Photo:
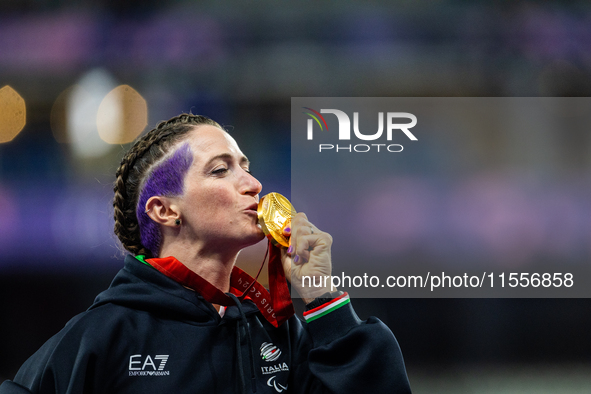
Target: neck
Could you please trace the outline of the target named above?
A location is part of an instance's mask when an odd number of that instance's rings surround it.
[[[162,246],[160,253],[161,257],[173,256],[188,268],[206,280],[214,286],[224,292],[230,292],[230,280],[231,272],[235,264],[238,252],[230,252],[226,251],[222,252],[217,252],[200,247],[194,244],[189,246],[187,245],[169,244]]]

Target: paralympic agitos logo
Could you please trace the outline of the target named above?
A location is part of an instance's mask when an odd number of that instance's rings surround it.
[[[359,124],[359,112],[353,112],[353,132],[356,138],[363,141],[375,141],[381,138],[384,132],[384,118],[386,119],[386,141],[391,141],[395,131],[402,131],[411,141],[417,141],[417,139],[409,129],[413,127],[417,124],[417,119],[415,115],[405,112],[387,112],[385,116],[383,111],[378,113],[378,131],[372,134],[365,134],[360,131]],[[338,141],[351,141],[351,122],[349,116],[343,111],[336,109],[320,109],[320,112],[308,107],[302,107],[307,111],[303,113],[311,117],[307,120],[307,140],[314,140],[314,120],[321,131],[328,131],[328,126],[326,121],[322,114],[332,114],[336,116],[339,125],[338,130]],[[321,143],[319,146],[319,153],[330,151],[338,152],[363,153],[371,151],[396,153],[403,151],[403,146],[399,144],[375,143],[346,144],[342,143],[336,144]],[[401,119],[405,119],[410,120],[410,123],[399,123]]]

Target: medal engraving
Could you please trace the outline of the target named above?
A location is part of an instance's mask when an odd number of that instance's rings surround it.
[[[289,239],[283,235],[283,230],[291,223],[291,218],[296,212],[289,200],[285,197],[278,193],[272,192],[261,198],[258,205],[257,211],[259,224],[267,237],[274,245],[288,247],[289,245]]]

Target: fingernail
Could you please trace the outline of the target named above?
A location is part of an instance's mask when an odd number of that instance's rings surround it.
[[[297,255],[293,258],[293,262],[295,263],[299,263],[298,262],[300,258],[299,255]]]
[[[293,251],[293,247],[291,244],[287,250],[287,253],[292,253]]]
[[[291,232],[291,228],[290,227],[286,227],[285,230],[285,232]]]

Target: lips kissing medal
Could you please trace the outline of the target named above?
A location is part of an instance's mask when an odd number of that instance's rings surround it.
[[[297,213],[288,199],[281,194],[273,192],[261,198],[257,208],[258,220],[265,235],[274,245],[278,246],[289,247],[289,239],[283,235],[283,230],[290,225],[292,216]]]

